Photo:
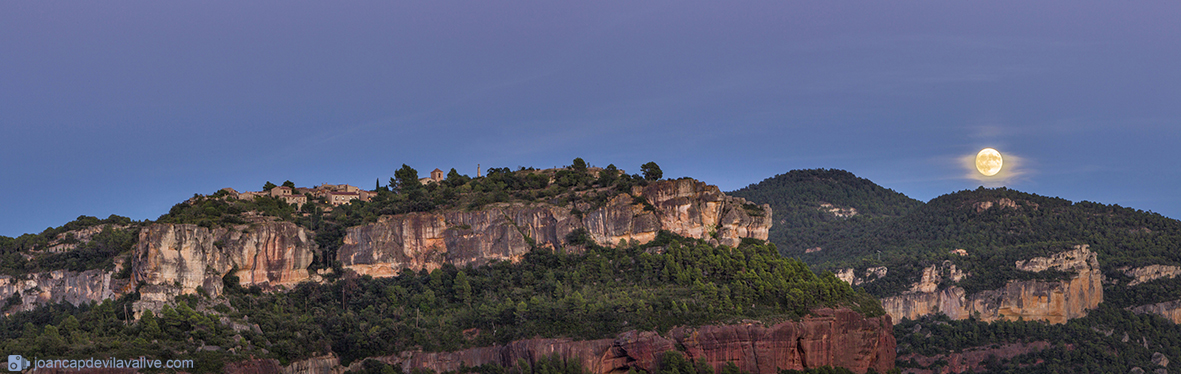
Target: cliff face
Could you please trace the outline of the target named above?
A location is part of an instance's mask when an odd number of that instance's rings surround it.
[[[287,222],[269,223],[210,229],[188,224],[155,224],[141,230],[133,261],[133,282],[138,285],[142,300],[136,304],[137,311],[145,307],[157,308],[176,295],[195,293],[198,287],[215,296],[221,294],[222,278],[234,269],[243,286],[260,285],[268,287],[289,286],[309,278],[307,268],[311,263],[316,245],[305,230]]]
[[[24,279],[18,279],[8,276],[0,276],[0,303],[19,291],[22,303],[14,308],[5,310],[10,312],[21,311],[28,311],[42,305],[55,303],[68,302],[76,306],[93,301],[100,302],[105,299],[116,297],[128,283],[128,279],[112,279],[112,273],[99,270],[92,270],[81,272],[76,272],[61,270],[31,274]]]
[[[1166,318],[1175,323],[1181,324],[1181,300],[1176,300],[1159,303],[1139,306],[1128,308],[1131,312],[1142,314],[1156,314]]]
[[[967,295],[962,287],[937,288],[943,272],[947,270],[955,277],[954,269],[938,269],[934,266],[925,270],[921,281],[912,286],[911,290],[901,295],[882,299],[882,305],[894,319],[906,318],[913,319],[926,315],[942,313],[953,319],[964,319],[977,314],[982,321],[1007,320],[1043,320],[1053,323],[1063,323],[1067,320],[1085,316],[1088,310],[1097,307],[1103,298],[1102,283],[1103,277],[1100,271],[1096,255],[1085,244],[1068,251],[1057,253],[1049,257],[1040,257],[1018,262],[1014,265],[1020,270],[1038,272],[1051,269],[1078,272],[1072,279],[1057,281],[1009,281],[1004,288]]]
[[[1158,265],[1148,265],[1148,266],[1133,268],[1126,267],[1118,269],[1126,275],[1134,279],[1128,283],[1128,286],[1133,286],[1161,278],[1173,278],[1181,274],[1181,267],[1176,266]]]
[[[960,352],[930,356],[924,356],[916,354],[910,354],[899,357],[900,362],[913,360],[922,367],[929,367],[937,361],[946,361],[946,365],[938,370],[915,368],[906,368],[903,373],[920,374],[977,372],[987,369],[983,363],[991,357],[998,359],[1010,359],[1017,356],[1043,350],[1052,346],[1048,341],[1037,341],[1030,343],[1013,343],[995,346],[968,348]]]
[[[531,362],[553,354],[580,362],[594,374],[620,374],[632,367],[654,373],[662,353],[684,347],[683,353],[691,360],[703,358],[718,371],[728,362],[734,362],[743,370],[756,374],[776,374],[781,369],[799,369],[838,365],[863,374],[870,368],[882,373],[894,367],[896,342],[892,334],[892,323],[888,316],[867,318],[846,309],[822,309],[798,322],[784,322],[769,327],[753,324],[708,326],[697,328],[676,327],[665,336],[649,331],[629,331],[610,339],[575,341],[568,339],[528,339],[490,347],[475,348],[451,352],[430,352],[410,351],[374,359],[393,365],[401,365],[406,372],[416,368],[427,368],[439,373],[486,364],[513,366],[521,359]],[[347,368],[335,366],[336,357],[322,357],[293,363],[287,367],[278,368],[276,364],[250,361],[228,365],[226,371],[236,373],[303,373],[307,374],[338,373],[362,368],[358,361]]]
[[[838,270],[835,274],[836,277],[854,286],[874,281],[883,277],[887,274],[888,268],[884,266],[866,268],[863,276],[857,276],[854,269],[850,268],[842,269]]]
[[[383,217],[376,223],[348,229],[343,245],[337,252],[337,258],[345,267],[361,273],[376,276],[392,276],[404,268],[433,270],[448,262],[457,266],[481,265],[494,260],[517,261],[534,246],[557,249],[566,246],[565,236],[577,229],[586,229],[593,240],[602,245],[615,245],[621,240],[632,240],[642,243],[653,240],[659,230],[667,230],[683,236],[711,240],[723,245],[735,246],[744,238],[766,239],[771,225],[771,207],[753,205],[740,198],[726,196],[716,187],[695,180],[683,179],[657,182],[611,199],[603,206],[595,208],[584,203],[563,207],[546,204],[495,204],[477,211],[462,211],[415,213]],[[581,217],[571,211],[575,208],[585,212]]]

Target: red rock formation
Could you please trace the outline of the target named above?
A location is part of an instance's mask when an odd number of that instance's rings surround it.
[[[488,364],[511,366],[522,360],[529,362],[555,354],[567,359],[575,359],[595,374],[620,374],[631,368],[654,372],[663,353],[684,348],[683,354],[692,360],[704,359],[718,371],[728,362],[734,362],[743,370],[756,374],[776,374],[781,369],[801,369],[825,366],[840,366],[862,374],[870,368],[882,373],[894,367],[896,346],[890,316],[867,318],[846,309],[818,309],[815,315],[797,321],[782,322],[769,327],[754,323],[734,325],[714,325],[695,328],[677,327],[665,335],[650,331],[629,331],[610,339],[576,341],[566,338],[516,340],[508,344],[449,352],[406,351],[396,355],[372,358],[393,365],[400,365],[408,372],[414,368],[425,368],[439,373],[456,370],[463,366],[471,367]],[[245,362],[227,366],[226,372],[245,373],[294,373],[317,374],[338,373],[361,368],[361,361],[355,362],[346,368],[336,365],[336,357],[327,356],[296,362],[276,372],[272,363],[264,362]]]
[[[939,360],[945,360],[948,364],[937,371],[931,369],[907,368],[903,373],[924,374],[931,374],[936,373],[943,374],[954,373],[975,372],[984,368],[982,363],[990,357],[995,357],[999,359],[1010,359],[1019,355],[1040,351],[1052,346],[1049,342],[1039,340],[1039,342],[1006,344],[996,348],[986,347],[969,348],[960,353],[941,354],[933,356],[926,356],[910,354],[898,358],[901,362],[913,360],[918,364],[925,367],[929,366]]]

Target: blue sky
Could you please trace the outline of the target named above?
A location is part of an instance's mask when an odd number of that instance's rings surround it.
[[[0,4],[0,236],[34,232],[86,215],[153,219],[195,193],[210,193],[223,187],[257,191],[266,182],[347,183],[370,188],[405,162],[424,173],[436,167],[474,174],[475,167],[561,166],[578,156],[599,167],[612,163],[631,172],[647,161],[659,162],[668,177],[693,176],[729,191],[796,168],[841,168],[921,200],[985,184],[1071,199],[1121,204],[1181,219],[1181,68],[1181,5],[1175,2],[990,1],[986,2],[805,2],[623,1],[572,2],[200,1],[9,2]],[[988,146],[1021,161],[1006,180],[981,181],[969,176],[960,159]]]

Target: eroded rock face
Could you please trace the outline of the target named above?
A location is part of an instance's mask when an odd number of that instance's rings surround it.
[[[1154,280],[1164,278],[1173,278],[1181,274],[1181,267],[1164,265],[1148,265],[1148,266],[1133,268],[1120,268],[1119,270],[1128,276],[1134,279],[1128,283],[1128,286],[1133,286]]]
[[[137,312],[147,306],[155,310],[177,295],[195,293],[199,286],[213,296],[220,295],[222,288],[222,278],[233,270],[243,286],[260,285],[265,287],[290,286],[308,278],[307,268],[311,263],[316,246],[309,233],[289,222],[268,222],[227,228],[210,229],[188,224],[154,224],[141,230],[133,260],[133,282],[138,285],[142,300],[136,303]]]
[[[1016,202],[1007,198],[1001,198],[995,201],[984,201],[978,202],[973,205],[977,213],[979,213],[992,208],[995,206],[1000,208],[1019,209],[1022,207]],[[1023,203],[1030,206],[1035,210],[1039,205],[1027,201]]]
[[[684,236],[711,240],[723,245],[737,246],[743,237],[766,240],[771,223],[771,207],[750,204],[744,199],[726,196],[716,187],[691,179],[656,182],[612,198],[601,208],[583,207],[581,216],[572,212],[574,206],[563,207],[540,203],[493,204],[477,211],[461,211],[414,213],[382,217],[377,223],[349,228],[336,258],[346,267],[362,274],[390,277],[405,268],[434,270],[447,262],[456,266],[481,265],[496,260],[517,261],[534,246],[553,249],[567,248],[566,236],[575,230],[586,229],[593,240],[602,245],[615,245],[621,240],[643,243],[654,239],[658,231],[665,230]]]
[[[38,306],[56,303],[67,302],[76,306],[93,301],[97,302],[120,295],[129,280],[125,279],[112,279],[112,273],[100,270],[90,270],[82,272],[75,272],[63,270],[57,270],[41,273],[34,273],[22,278],[15,278],[8,276],[0,276],[0,304],[16,293],[20,292],[21,304],[11,308],[5,305],[5,311],[12,312],[33,310]]]
[[[728,362],[734,362],[742,369],[754,374],[776,374],[781,369],[801,369],[825,366],[840,366],[862,374],[870,368],[882,373],[894,367],[896,347],[889,316],[866,318],[847,309],[821,309],[798,322],[785,322],[767,327],[757,324],[705,326],[697,328],[677,327],[664,336],[651,331],[629,331],[610,339],[575,341],[567,338],[522,340],[489,347],[474,348],[451,352],[431,352],[409,351],[373,359],[392,365],[400,365],[407,372],[415,368],[426,368],[439,373],[488,364],[512,366],[522,359],[531,363],[541,358],[555,354],[563,358],[576,360],[594,374],[621,374],[632,367],[654,373],[662,353],[682,347],[690,360],[703,358],[718,371]],[[271,372],[294,373],[337,373],[360,369],[362,364],[359,360],[346,368],[334,365],[335,357],[327,356],[293,363],[276,371],[261,371],[257,369],[275,367],[271,362],[244,362],[227,366],[227,372],[254,373]]]
[[[1181,300],[1174,300],[1165,302],[1153,304],[1144,305],[1128,308],[1131,312],[1142,314],[1156,314],[1170,320],[1175,323],[1181,324]]]
[[[872,267],[867,268],[862,277],[857,276],[854,269],[850,268],[842,269],[838,270],[835,274],[836,277],[854,286],[874,281],[883,277],[887,274],[888,268],[884,266]]]
[[[918,364],[924,367],[928,367],[940,360],[948,362],[938,373],[953,373],[976,372],[985,369],[983,362],[991,357],[999,359],[1010,359],[1017,356],[1043,350],[1052,346],[1048,341],[1037,341],[1030,343],[1013,343],[996,346],[967,348],[960,352],[930,356],[926,356],[915,354],[908,354],[898,358],[902,361],[914,360]],[[936,373],[933,369],[909,368],[904,372],[918,374]]]
[[[1096,308],[1103,298],[1102,283],[1103,277],[1095,254],[1085,244],[1068,251],[1061,252],[1048,257],[1019,261],[1015,265],[1018,269],[1026,271],[1044,271],[1050,269],[1078,272],[1076,276],[1067,280],[1049,282],[1043,281],[1009,281],[1004,288],[967,295],[962,287],[937,288],[941,279],[931,267],[925,270],[921,281],[912,286],[911,290],[900,295],[881,299],[882,305],[894,319],[916,319],[921,316],[942,313],[953,319],[965,319],[974,315],[986,322],[1002,319],[1011,320],[1043,320],[1053,323],[1063,323],[1067,320],[1085,316],[1088,310]]]

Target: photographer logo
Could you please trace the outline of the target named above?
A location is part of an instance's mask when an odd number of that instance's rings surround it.
[[[30,367],[30,362],[24,358],[20,355],[8,355],[8,363],[7,367],[9,371],[21,371]]]

